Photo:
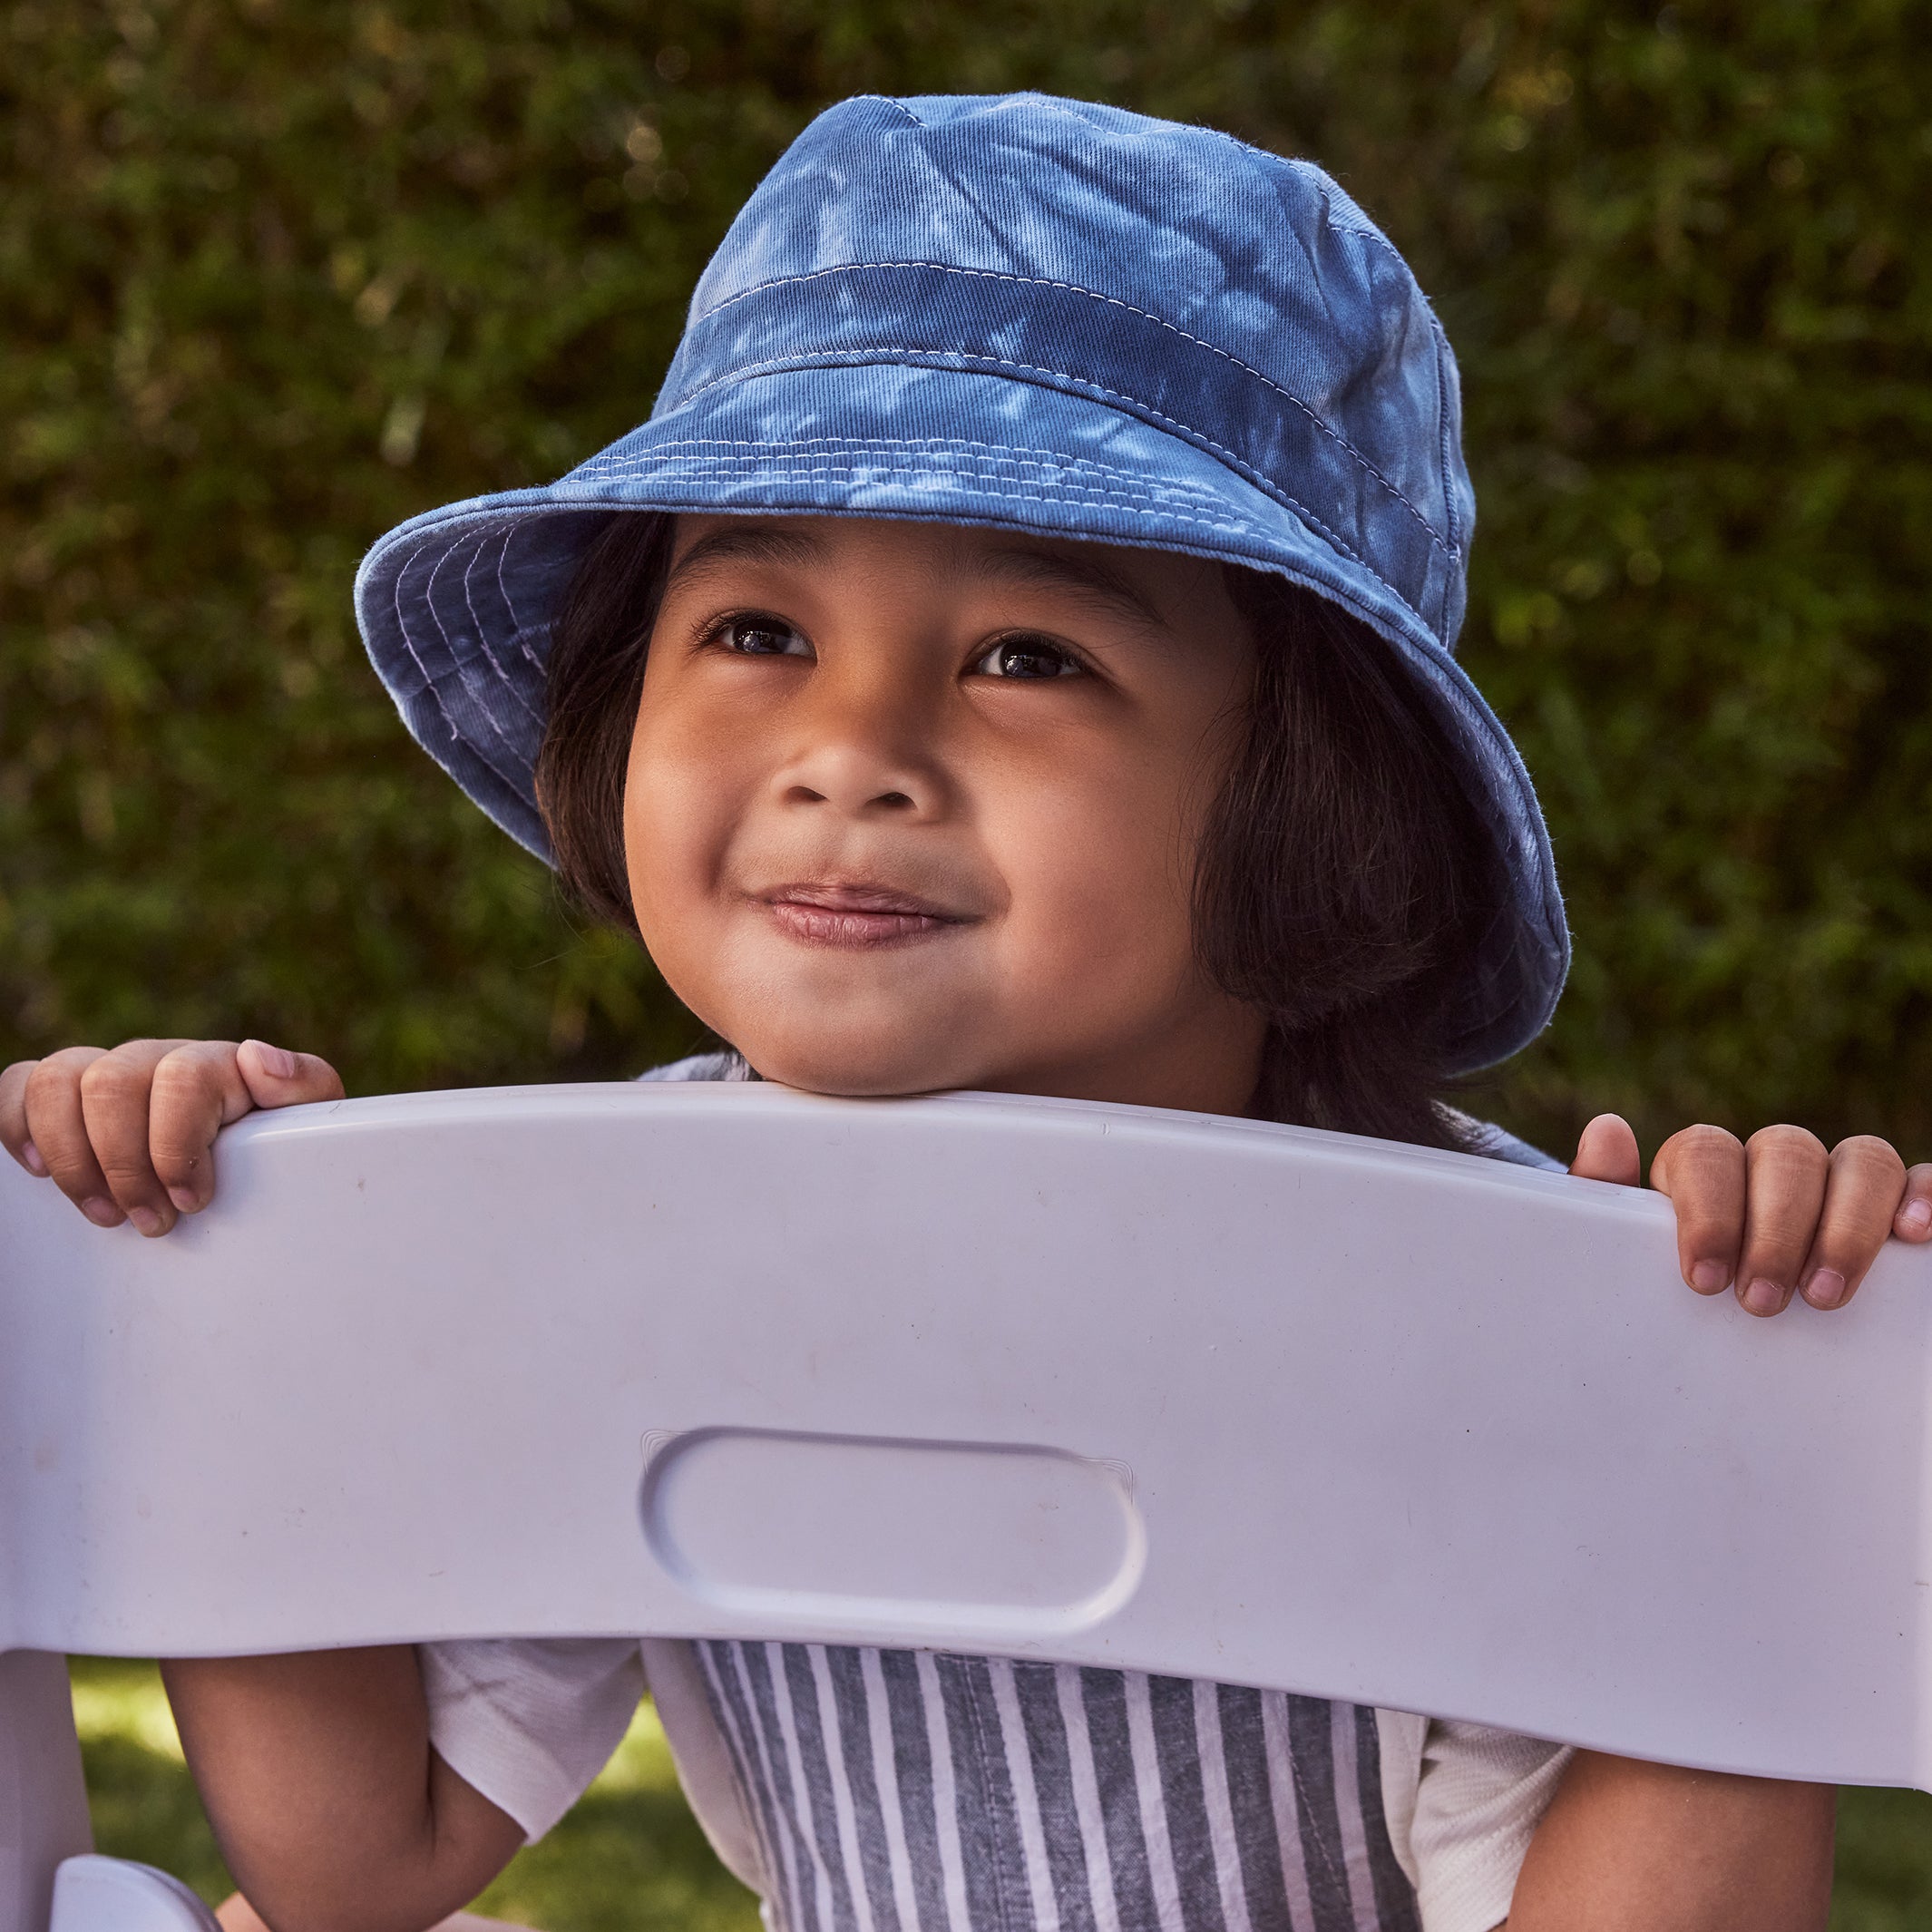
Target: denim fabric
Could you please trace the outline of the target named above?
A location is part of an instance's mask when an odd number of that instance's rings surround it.
[[[1462,615],[1474,501],[1461,456],[1456,365],[1427,302],[1396,250],[1324,173],[1215,133],[1084,103],[1019,95],[850,100],[821,115],[782,158],[737,218],[696,289],[688,328],[650,420],[551,485],[463,502],[411,520],[374,546],[356,581],[358,612],[371,657],[417,738],[498,823],[538,854],[548,850],[532,794],[551,614],[589,540],[620,509],[866,514],[979,524],[1191,552],[1279,572],[1344,606],[1389,640],[1442,724],[1505,863],[1512,895],[1471,967],[1455,1059],[1466,1069],[1513,1053],[1545,1025],[1566,975],[1569,943],[1547,839],[1530,782],[1503,728],[1450,655]]]

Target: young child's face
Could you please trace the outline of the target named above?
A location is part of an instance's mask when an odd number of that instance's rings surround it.
[[[1215,565],[1166,553],[868,518],[680,518],[631,747],[624,811],[629,883],[640,933],[674,991],[766,1078],[821,1092],[877,1096],[964,1086],[1239,1113],[1254,1091],[1264,1029],[1257,1015],[1216,991],[1195,965],[1189,922],[1197,829],[1240,739],[1254,648]]]

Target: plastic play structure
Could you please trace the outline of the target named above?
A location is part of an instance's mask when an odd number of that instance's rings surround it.
[[[199,1654],[485,1634],[740,1634],[928,1646],[1171,1672],[1473,1719],[1627,1753],[1743,1771],[1932,1788],[1932,1707],[1922,1690],[1932,1605],[1926,1529],[1932,1251],[1888,1249],[1850,1311],[1761,1322],[1680,1285],[1669,1205],[1635,1191],[1342,1136],[1153,1110],[984,1096],[841,1103],[755,1085],[567,1087],[400,1097],[257,1116],[222,1137],[216,1205],[161,1242],[93,1229],[50,1186],[0,1168],[0,1932],[206,1932],[205,1908],[164,1874],[88,1857],[89,1832],[62,1654]]]

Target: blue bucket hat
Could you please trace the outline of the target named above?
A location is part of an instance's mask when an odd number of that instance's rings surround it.
[[[356,577],[357,614],[371,659],[416,738],[500,826],[548,859],[532,775],[543,724],[550,621],[588,544],[622,511],[847,514],[931,520],[1181,551],[1281,574],[1342,606],[1386,639],[1432,710],[1500,856],[1510,891],[1473,960],[1454,1026],[1453,1065],[1469,1070],[1510,1055],[1543,1029],[1561,990],[1570,948],[1548,841],[1530,780],[1505,730],[1451,655],[1462,615],[1474,498],[1460,452],[1457,367],[1431,309],[1396,249],[1325,173],[1213,132],[1088,103],[1022,95],[850,99],[817,117],[755,191],[696,288],[686,332],[649,421],[550,485],[472,499],[411,519],[376,543]]]

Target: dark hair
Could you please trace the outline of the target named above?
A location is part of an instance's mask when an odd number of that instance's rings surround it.
[[[1257,639],[1257,663],[1244,738],[1204,826],[1195,877],[1195,945],[1205,968],[1225,991],[1259,1009],[1269,1021],[1253,1114],[1262,1117],[1433,1146],[1465,1146],[1469,1129],[1440,1099],[1448,1082],[1455,1001],[1471,972],[1478,942],[1505,900],[1500,864],[1419,689],[1376,633],[1328,600],[1277,577],[1229,567],[1227,588]]]
[[[560,881],[590,912],[636,933],[623,841],[623,798],[629,748],[641,695],[647,654],[670,558],[673,518],[656,512],[622,512],[591,541],[553,619],[546,676],[547,719],[535,766],[536,790]]]
[[[1435,1146],[1465,1145],[1466,1127],[1445,1105],[1453,1007],[1482,933],[1503,902],[1499,864],[1421,696],[1379,636],[1329,601],[1273,576],[1226,566],[1227,587],[1258,641],[1257,668],[1243,739],[1205,822],[1195,889],[1195,950],[1216,984],[1267,1018],[1262,1074],[1250,1110],[1255,1117]],[[546,729],[537,763],[537,788],[561,883],[591,911],[635,932],[623,847],[622,802],[629,748],[670,548],[670,517],[627,512],[593,540],[552,624]]]

